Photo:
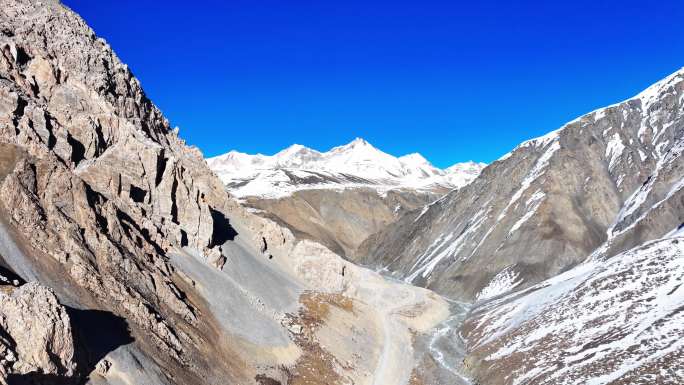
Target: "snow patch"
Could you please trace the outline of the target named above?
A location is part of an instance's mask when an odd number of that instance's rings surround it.
[[[526,203],[527,211],[511,228],[509,231],[509,236],[516,231],[534,215],[542,202],[546,195],[542,191],[538,190],[528,199]]]
[[[609,141],[606,147],[605,155],[609,162],[609,170],[612,170],[616,162],[624,152],[625,146],[620,135],[616,132]]]
[[[560,383],[568,385],[607,384],[638,368],[671,353],[681,352],[684,347],[684,313],[678,310],[684,306],[684,242],[673,240],[671,236],[651,242],[606,260],[590,260],[569,271],[526,290],[485,304],[476,316],[476,332],[482,339],[473,342],[473,350],[495,341],[504,341],[485,359],[491,361],[505,358],[511,355],[532,352],[524,370],[512,373],[517,383],[523,384],[541,376],[550,383]],[[684,374],[681,369],[662,374],[673,383]],[[598,374],[592,369],[601,364],[603,370]],[[563,346],[559,349],[543,349],[543,346]],[[615,365],[604,365],[613,361]]]
[[[476,302],[499,296],[510,291],[522,283],[522,281],[519,277],[519,273],[515,271],[514,266],[510,266],[498,273],[476,296]]]
[[[533,168],[526,176],[522,182],[520,188],[514,193],[506,207],[502,211],[496,221],[500,221],[505,217],[510,207],[518,201],[523,194],[537,178],[544,174],[546,168],[553,154],[561,148],[558,136],[555,137],[555,138],[538,159]]]

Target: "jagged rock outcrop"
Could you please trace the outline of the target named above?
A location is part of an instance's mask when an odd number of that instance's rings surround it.
[[[54,376],[54,378],[71,379],[76,373],[75,350],[70,320],[65,308],[60,304],[52,291],[36,283],[29,283],[20,287],[0,286],[0,383],[11,384],[10,379],[29,375]],[[45,381],[37,383],[49,383]]]
[[[218,185],[205,170],[201,153],[186,147],[168,127],[168,123],[146,97],[128,68],[118,60],[104,41],[97,38],[81,19],[57,2],[4,1],[1,13],[4,28],[0,33],[0,112],[0,138],[4,150],[16,153],[16,159],[6,161],[6,173],[0,191],[8,223],[27,236],[32,249],[54,259],[69,277],[69,282],[86,291],[92,300],[126,317],[149,334],[153,345],[180,361],[184,361],[183,338],[186,342],[191,338],[170,325],[169,318],[178,317],[192,324],[196,319],[195,310],[174,282],[174,271],[163,254],[173,245],[189,245],[202,250],[214,249],[222,231],[214,223],[220,208],[211,208],[209,202],[221,202],[212,193]]]
[[[684,70],[680,70],[627,101],[589,113],[540,138],[528,141],[486,168],[475,181],[421,210],[416,210],[365,241],[357,253],[355,260],[378,268],[383,268],[410,282],[433,289],[445,295],[470,301],[487,299],[514,289],[523,289],[575,266],[610,239],[607,254],[612,255],[659,237],[684,222],[684,203],[682,199],[681,147],[684,136]],[[658,210],[650,210],[651,205],[661,205]]]
[[[86,304],[100,306],[123,316],[144,336],[149,349],[162,351],[165,357],[186,366],[197,366],[189,360],[198,337],[183,329],[196,324],[198,313],[176,282],[178,277],[165,254],[173,247],[190,246],[210,254],[218,248],[228,230],[216,225],[222,218],[222,186],[207,170],[201,152],[186,147],[153,104],[148,100],[127,66],[120,62],[107,44],[93,33],[81,19],[56,1],[9,1],[4,1],[0,15],[3,28],[0,32],[0,138],[3,153],[10,154],[4,161],[0,193],[4,222],[21,235],[41,274],[40,278],[56,281],[65,293],[79,293],[76,299]]]

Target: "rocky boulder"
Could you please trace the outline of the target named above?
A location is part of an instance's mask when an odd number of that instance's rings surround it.
[[[29,283],[17,288],[3,286],[0,292],[0,355],[0,380],[6,384],[9,376],[37,374],[48,376],[70,378],[76,373],[76,364],[74,360],[75,349],[70,320],[66,310],[58,301],[53,291],[36,283]]]

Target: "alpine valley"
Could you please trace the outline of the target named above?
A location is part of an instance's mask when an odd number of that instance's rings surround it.
[[[408,212],[422,207],[438,199],[451,190],[462,187],[471,182],[486,165],[482,163],[469,162],[456,164],[444,170],[435,167],[419,154],[415,153],[396,158],[377,149],[360,137],[350,143],[323,153],[296,144],[272,156],[243,154],[235,151],[207,160],[210,167],[224,183],[232,195],[240,199],[245,206],[255,209],[256,213],[272,219],[287,227],[300,238],[314,239],[341,256],[352,255],[363,240],[394,222]]]
[[[0,384],[182,385],[187,384],[319,385],[569,385],[684,384],[684,69],[679,70],[630,99],[583,115],[542,137],[526,141],[492,164],[462,163],[443,170],[416,154],[394,157],[359,139],[322,153],[296,144],[274,155],[248,155],[234,151],[207,160],[199,150],[186,144],[148,97],[133,73],[78,15],[56,0],[0,0]]]

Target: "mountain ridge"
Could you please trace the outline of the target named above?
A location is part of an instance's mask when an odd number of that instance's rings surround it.
[[[556,267],[519,267],[533,281],[552,273],[541,273],[545,268],[558,269],[578,263],[606,240],[610,231],[620,220],[621,205],[629,203],[630,195],[638,193],[639,186],[656,183],[648,176],[655,176],[667,157],[678,159],[677,147],[682,135],[682,89],[684,85],[684,67],[625,101],[589,112],[542,136],[525,141],[490,165],[469,185],[451,192],[425,209],[415,210],[364,242],[357,254],[361,263],[397,272],[398,276],[429,287],[463,285],[442,277],[445,270],[453,270],[447,276],[455,273],[486,252],[498,265],[497,269],[467,292],[467,297],[474,298],[490,279],[513,262],[528,259],[532,266],[539,263],[548,264],[541,258],[553,249],[559,254]],[[536,249],[539,257],[523,257]],[[568,213],[572,213],[572,224],[567,222]],[[454,291],[441,291],[450,296]],[[438,275],[430,278],[433,271]]]

